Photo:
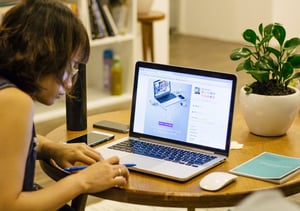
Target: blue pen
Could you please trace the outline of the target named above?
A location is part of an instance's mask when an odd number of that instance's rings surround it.
[[[87,166],[73,166],[71,167],[67,167],[63,169],[66,171],[67,171],[71,172],[85,169]],[[136,166],[136,164],[123,164],[126,168],[127,166],[127,168]]]

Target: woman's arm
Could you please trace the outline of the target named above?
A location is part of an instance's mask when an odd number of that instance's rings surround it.
[[[26,162],[29,146],[31,140],[34,109],[34,104],[30,96],[27,95],[15,88],[8,88],[0,91],[0,155],[0,164],[1,168],[0,181],[0,209],[8,211],[13,210],[56,210],[64,204],[71,200],[76,196],[82,193],[88,193],[101,191],[116,186],[122,186],[126,184],[129,173],[127,169],[123,165],[119,165],[119,160],[116,156],[107,160],[102,160],[93,164],[84,170],[69,176],[63,179],[51,186],[38,191],[28,192],[22,191]],[[44,151],[56,149],[49,143],[44,145],[42,139],[39,151],[41,156],[53,156],[53,152],[48,154]],[[56,157],[62,157],[61,154],[54,153]],[[121,168],[121,175],[118,173]]]
[[[32,99],[27,95],[15,88],[7,88],[0,91],[0,147],[0,164],[1,168],[0,181],[0,189],[3,190],[0,194],[0,210],[12,210],[22,190],[25,171],[25,166],[32,134],[33,105],[34,106]]]

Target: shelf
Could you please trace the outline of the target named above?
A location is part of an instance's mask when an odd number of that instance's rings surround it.
[[[107,45],[111,44],[124,42],[128,41],[132,41],[134,38],[135,37],[131,34],[126,34],[124,35],[119,35],[111,37],[107,37],[100,39],[96,39],[91,41],[91,47],[94,47]]]
[[[90,88],[87,91],[88,98],[87,101],[87,108],[88,114],[98,109],[99,110],[104,110],[102,111],[118,109],[125,106],[130,107],[131,99],[132,96],[131,93],[125,93],[122,95],[118,96],[114,96],[107,94],[102,93],[97,91],[97,90]],[[36,113],[34,117],[34,121],[37,123],[59,118],[65,117],[66,113],[65,102],[65,98],[64,98],[57,100],[54,105],[51,105],[51,107],[36,103]]]

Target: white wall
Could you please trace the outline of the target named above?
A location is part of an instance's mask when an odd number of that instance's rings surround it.
[[[282,23],[285,27],[287,31],[287,37],[293,37],[295,36],[300,37],[300,24],[299,26],[300,19],[300,15],[299,11],[300,5],[300,1],[298,0],[284,0],[286,1],[278,0],[273,0],[273,22],[277,22]]]
[[[229,41],[242,41],[241,36],[242,32],[247,28],[252,28],[256,29],[261,22],[265,24],[272,22],[278,22],[284,25],[287,31],[287,38],[294,36],[300,36],[300,25],[299,27],[300,15],[299,10],[300,4],[299,0],[249,0],[228,0],[224,1],[216,0],[186,0],[182,1],[179,1],[179,12],[178,32],[185,34],[207,37]]]

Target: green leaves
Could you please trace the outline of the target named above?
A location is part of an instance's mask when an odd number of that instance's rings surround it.
[[[254,78],[261,83],[267,83],[265,82],[269,81],[269,71],[257,70],[250,70],[252,71],[247,71],[247,73],[251,75]]]
[[[237,65],[236,71],[245,70],[249,74],[257,81],[261,83],[266,83],[271,80],[275,80],[280,84],[287,86],[290,80],[296,78],[300,78],[300,73],[294,74],[294,68],[300,68],[300,54],[296,54],[296,49],[300,44],[300,38],[296,37],[286,40],[286,30],[280,23],[271,23],[264,27],[262,23],[258,26],[259,35],[252,29],[247,29],[242,33],[243,38],[246,42],[251,44],[251,46],[234,49],[230,55],[230,59],[234,61],[243,60]],[[279,46],[275,47],[270,45],[272,38],[278,42]]]
[[[291,38],[291,39],[286,41],[284,47],[285,49],[294,48],[295,48],[300,45],[300,39],[298,38]]]
[[[239,60],[241,58],[245,58],[249,57],[252,53],[251,50],[250,50],[247,48],[238,48],[234,50],[233,51],[230,56],[231,60]]]
[[[256,31],[250,30],[252,29],[247,29],[243,34],[244,41],[245,40],[248,42],[252,43],[254,45],[256,44],[257,36],[255,32]]]
[[[278,24],[274,24],[273,26],[272,33],[273,35],[280,45],[281,47],[283,44],[286,36],[286,32],[285,30],[282,26]]]
[[[300,54],[296,54],[294,55],[290,57],[289,57],[287,61],[291,63],[294,68],[300,68]]]
[[[284,79],[289,79],[292,75],[294,71],[294,69],[291,63],[289,62],[285,62],[287,63],[284,63],[281,70],[279,74],[280,74],[280,76]]]

